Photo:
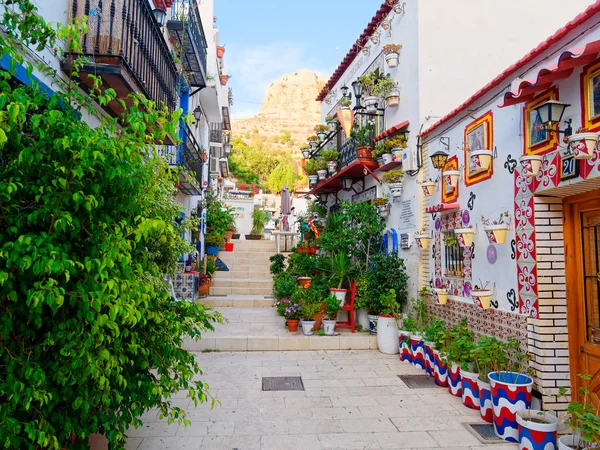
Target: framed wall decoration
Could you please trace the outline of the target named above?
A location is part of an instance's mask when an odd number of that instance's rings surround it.
[[[581,113],[583,126],[589,131],[600,131],[600,61],[597,61],[585,67],[581,75],[581,80],[580,84],[581,90]]]
[[[464,133],[465,169],[465,184],[469,186],[488,179],[492,177],[493,173],[493,153],[491,157],[486,152],[480,153],[483,151],[493,151],[493,115],[491,110],[490,110],[470,123],[465,129]]]
[[[558,89],[554,87],[525,104],[523,112],[524,133],[524,155],[540,155],[548,153],[555,150],[558,146],[559,142],[559,135],[556,133],[548,133],[542,129],[540,120],[535,108],[541,104],[549,100],[559,100],[558,93]]]
[[[458,198],[458,186],[451,186],[447,179],[448,177],[444,176],[444,173],[442,173],[442,188],[441,192],[442,196],[442,202],[447,203],[456,201]],[[459,169],[458,160],[457,156],[453,156],[448,159],[446,164],[444,167],[443,172],[450,171],[458,171]]]

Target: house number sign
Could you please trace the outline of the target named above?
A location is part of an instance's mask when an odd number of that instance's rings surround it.
[[[571,179],[575,178],[579,176],[579,166],[578,162],[575,158],[574,154],[569,155],[561,155],[561,175],[560,180],[562,181]]]

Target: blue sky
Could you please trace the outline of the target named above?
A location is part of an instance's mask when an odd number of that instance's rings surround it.
[[[265,89],[271,82],[283,75],[302,69],[312,70],[321,76],[330,76],[381,5],[382,0],[307,0],[294,2],[269,0],[250,1],[246,0],[215,0],[215,13],[220,33],[220,42],[225,45],[225,66],[231,78],[228,85],[233,88],[234,104],[232,111],[234,117],[247,117],[259,112]]]

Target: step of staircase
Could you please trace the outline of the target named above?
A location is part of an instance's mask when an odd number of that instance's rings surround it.
[[[215,331],[205,333],[199,341],[188,339],[184,341],[184,348],[190,351],[274,351],[337,350],[372,350],[377,349],[377,341],[376,336],[363,332],[352,333],[348,330],[339,330],[338,336],[303,336],[300,325],[298,332],[291,334],[285,326],[283,318],[278,315],[276,309],[272,307],[243,308],[237,307],[217,307],[216,310],[222,313],[227,320],[224,324],[215,326]],[[199,302],[204,302],[208,299],[200,299]]]
[[[241,266],[236,266],[235,270],[225,271],[219,271],[215,272],[214,280],[217,280],[234,277],[237,279],[246,279],[253,278],[260,279],[266,281],[272,281],[272,277],[268,269],[260,267],[248,266],[242,269],[240,269]]]
[[[215,281],[215,285],[211,285],[210,291],[210,295],[249,295],[268,296],[272,296],[272,288],[258,287],[224,287],[218,286]]]
[[[270,278],[260,279],[262,278],[251,278],[241,279],[236,277],[232,279],[232,275],[231,271],[229,277],[225,278],[220,278],[217,280],[215,280],[213,286],[217,287],[248,288],[262,288],[272,290],[273,286],[273,280]]]
[[[262,251],[270,251],[275,252],[276,248],[275,241],[253,241],[235,240],[230,241],[234,244],[234,251],[240,250],[243,251],[249,251],[253,250]]]
[[[223,295],[221,296],[211,295],[207,297],[199,299],[199,302],[207,304],[216,307],[256,308],[261,307],[271,307],[275,301],[272,295],[265,296],[253,295]]]

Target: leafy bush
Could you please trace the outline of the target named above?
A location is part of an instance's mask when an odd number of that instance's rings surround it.
[[[279,253],[279,254],[272,255],[269,259],[270,263],[270,272],[272,275],[276,275],[284,271],[286,267],[285,261],[285,257],[284,255]]]
[[[371,299],[370,314],[379,314],[383,312],[384,308],[389,310],[391,305],[382,303],[382,296],[388,294],[390,289],[394,289],[396,303],[399,311],[407,301],[407,290],[408,278],[403,258],[399,258],[397,252],[391,252],[387,255],[379,254],[374,257],[372,265],[366,274],[368,281],[368,294]]]
[[[329,320],[336,320],[338,314],[341,308],[340,300],[333,294],[329,294],[325,299],[325,304],[326,318]]]
[[[288,261],[288,267],[287,272],[292,275],[298,277],[312,277],[316,270],[316,260],[311,256],[305,253],[294,253],[289,256]]]
[[[298,283],[296,277],[288,273],[283,272],[279,274],[274,277],[273,294],[276,299],[290,298],[298,288]]]
[[[222,235],[214,232],[209,232],[205,237],[205,241],[204,241],[206,246],[218,247],[222,246],[225,242],[226,238]]]
[[[261,209],[257,207],[255,207],[252,214],[252,224],[253,224],[251,232],[252,235],[261,235],[265,226],[269,219],[268,212]]]

